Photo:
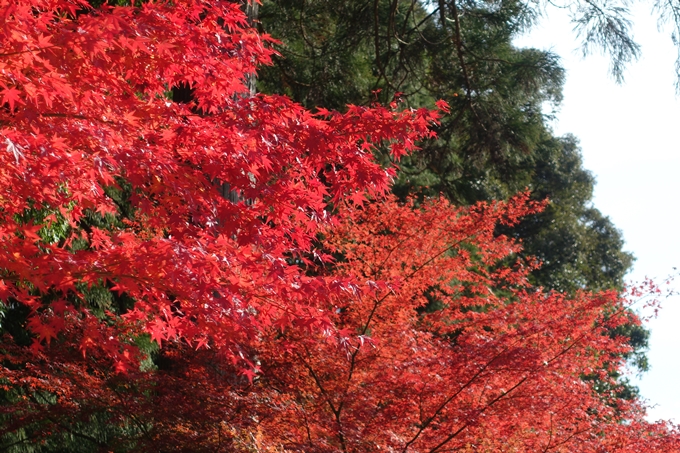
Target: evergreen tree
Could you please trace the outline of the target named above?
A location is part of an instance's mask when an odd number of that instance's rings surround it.
[[[571,293],[581,290],[623,289],[624,278],[634,259],[626,250],[620,231],[591,203],[595,179],[583,166],[577,140],[571,136],[555,137],[549,126],[550,116],[543,112],[546,105],[557,106],[561,100],[564,75],[558,56],[549,51],[516,48],[512,39],[532,26],[540,15],[536,4],[515,0],[488,2],[469,0],[410,1],[350,0],[331,1],[265,0],[261,9],[260,28],[282,41],[273,65],[260,72],[259,88],[263,91],[285,94],[309,108],[320,107],[344,110],[346,104],[369,104],[377,100],[384,103],[396,100],[404,107],[432,106],[437,99],[445,99],[452,109],[437,128],[437,139],[422,142],[420,151],[402,159],[393,191],[403,199],[412,193],[422,197],[443,194],[454,203],[467,205],[482,201],[505,199],[528,187],[536,200],[548,199],[550,203],[544,212],[526,217],[518,226],[498,231],[522,240],[524,257],[537,257],[543,265],[530,276],[536,286]],[[625,10],[601,8],[598,2],[586,2],[573,9],[573,19],[584,34],[584,50],[599,46],[612,55],[612,74],[620,80],[625,64],[637,56],[638,48],[631,38]],[[632,325],[627,333],[635,350],[630,359],[642,370],[646,369],[645,351],[650,333],[643,328]],[[381,156],[385,164],[390,163],[387,155]]]
[[[544,262],[544,268],[533,273],[536,285],[569,292],[581,288],[622,288],[623,277],[631,265],[632,256],[622,250],[623,242],[620,232],[591,203],[594,180],[583,167],[575,139],[553,137],[543,105],[560,103],[564,73],[557,56],[547,51],[515,48],[511,39],[528,28],[537,19],[534,6],[515,0],[498,2],[442,1],[433,6],[425,2],[346,0],[341,1],[267,0],[261,9],[260,27],[283,42],[279,49],[281,56],[261,72],[259,86],[262,91],[286,94],[305,106],[344,109],[346,104],[369,104],[374,101],[391,102],[396,95],[404,107],[432,106],[437,99],[446,99],[452,110],[437,129],[438,139],[422,143],[420,152],[402,159],[394,190],[401,198],[414,193],[422,196],[443,194],[457,205],[507,198],[528,187],[536,198],[551,198],[551,204],[546,213],[526,221],[512,233],[524,242],[526,255],[534,255]],[[562,245],[548,238],[562,238]]]

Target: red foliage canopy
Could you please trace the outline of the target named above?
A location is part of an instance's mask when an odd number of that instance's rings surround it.
[[[99,321],[81,301],[87,299],[82,288],[103,284],[136,300],[133,308],[122,316],[125,327],[148,331],[157,342],[178,338],[197,346],[212,345],[232,358],[242,356],[238,345],[264,327],[287,319],[324,321],[306,300],[334,290],[325,279],[307,278],[286,260],[310,251],[317,230],[333,221],[325,209],[326,203],[352,193],[380,195],[387,190],[390,174],[372,161],[371,147],[389,142],[395,158],[412,148],[415,140],[426,135],[437,114],[424,110],[397,113],[383,108],[351,107],[346,114],[313,115],[283,97],[249,96],[243,80],[272,55],[265,45],[270,39],[250,29],[237,3],[192,1],[145,4],[138,8],[105,6],[93,11],[84,1],[3,1],[0,64],[0,82],[4,105],[0,114],[0,138],[6,151],[0,154],[0,196],[4,206],[0,215],[2,277],[1,300],[18,300],[31,309],[30,328],[38,335],[34,347],[49,342],[73,324],[90,324],[78,345],[84,354],[93,347],[104,348],[120,367],[125,367],[124,354],[133,354],[125,340],[129,332],[102,334]],[[116,227],[82,226],[85,218],[118,214],[122,207],[108,189],[127,185],[130,207]],[[195,103],[173,104],[167,97],[171,86],[191,86]],[[255,203],[235,203],[218,196],[222,182]],[[49,229],[67,229],[66,235],[50,241]],[[41,212],[40,224],[30,213]],[[53,294],[48,306],[42,295]]]
[[[231,2],[187,0],[95,9],[79,0],[0,0],[0,103],[0,239],[0,300],[5,313],[26,312],[26,329],[33,335],[30,347],[6,329],[1,348],[0,382],[4,387],[2,434],[22,432],[17,443],[44,441],[62,432],[86,440],[99,449],[127,451],[461,451],[670,452],[678,449],[676,432],[666,424],[647,424],[637,402],[620,398],[609,372],[620,368],[626,342],[608,333],[623,322],[637,322],[617,293],[581,294],[571,298],[530,287],[524,265],[511,261],[518,244],[494,234],[494,228],[538,208],[521,196],[507,204],[481,205],[465,211],[436,200],[416,208],[385,198],[392,170],[382,168],[371,159],[374,146],[389,147],[395,159],[412,149],[438,116],[432,111],[350,107],[347,113],[311,113],[281,97],[248,95],[244,80],[271,56],[266,37],[249,27],[238,5]],[[171,103],[168,92],[177,86],[191,87],[194,103]],[[161,346],[152,367],[141,344],[145,338]],[[234,202],[219,196],[224,183],[247,201]],[[93,295],[97,290],[116,294],[105,304]],[[91,428],[99,422],[107,426],[104,434]]]
[[[348,212],[344,223],[332,232],[330,242],[341,259],[332,273],[363,283],[334,301],[332,322],[339,328],[332,337],[314,336],[295,328],[273,333],[262,342],[263,386],[279,390],[286,431],[278,434],[275,445],[294,446],[293,450],[315,451],[484,452],[597,452],[678,451],[678,436],[664,424],[646,424],[638,401],[621,398],[621,388],[610,372],[622,369],[622,355],[630,349],[623,338],[610,335],[618,325],[639,322],[616,292],[594,294],[583,292],[571,297],[530,287],[526,279],[529,268],[511,260],[519,245],[494,233],[498,224],[515,224],[519,217],[539,208],[522,195],[505,204],[478,205],[468,210],[452,207],[445,200],[433,201],[417,208],[391,201]],[[275,432],[278,418],[261,428],[263,433]]]

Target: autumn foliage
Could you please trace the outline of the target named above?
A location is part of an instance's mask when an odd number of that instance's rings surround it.
[[[621,369],[628,345],[612,333],[619,324],[639,322],[616,293],[565,295],[530,287],[525,278],[534,264],[514,261],[519,245],[495,232],[498,224],[510,224],[541,207],[522,195],[505,203],[481,204],[465,211],[438,200],[401,204],[386,195],[394,169],[384,169],[372,159],[374,148],[388,149],[396,161],[430,131],[439,114],[425,109],[397,111],[394,106],[350,107],[346,113],[308,111],[280,96],[250,95],[245,82],[259,65],[270,63],[270,39],[249,26],[238,3],[191,0],[146,3],[137,7],[92,6],[76,0],[0,0],[0,142],[0,300],[2,304],[2,448],[71,448],[75,440],[91,451],[407,451],[420,452],[463,451],[668,452],[678,448],[674,427],[644,422],[640,403],[620,397],[610,371]],[[172,88],[189,87],[191,103],[172,102]],[[226,185],[237,197],[220,196]]]
[[[30,329],[38,335],[33,347],[38,350],[74,324],[90,324],[77,346],[85,355],[92,346],[105,350],[119,367],[126,367],[125,354],[134,354],[123,339],[130,334],[102,335],[87,305],[83,288],[101,284],[136,301],[121,319],[128,328],[147,330],[159,344],[179,337],[199,348],[211,344],[230,357],[239,356],[238,342],[283,317],[315,318],[306,307],[306,294],[323,292],[318,280],[306,278],[285,262],[287,257],[310,251],[317,230],[332,220],[325,210],[327,201],[351,195],[360,200],[365,191],[378,196],[387,191],[389,174],[372,161],[371,148],[389,140],[396,158],[423,136],[436,115],[426,110],[398,113],[382,108],[353,108],[346,114],[313,115],[283,98],[245,95],[244,78],[269,59],[266,40],[247,26],[238,4],[203,2],[150,3],[138,8],[121,7],[90,10],[84,2],[11,2],[4,5],[5,29],[1,64],[3,106],[2,117],[2,226],[3,300],[17,299],[31,310]],[[166,92],[181,84],[192,86],[194,104],[171,103]],[[226,183],[250,203],[233,203],[218,196],[219,185]],[[107,216],[120,216],[119,223],[103,228]],[[66,230],[55,242],[48,233],[57,229]],[[128,200],[112,196],[125,187]],[[29,213],[39,212],[39,222]],[[42,296],[49,293],[48,305]]]

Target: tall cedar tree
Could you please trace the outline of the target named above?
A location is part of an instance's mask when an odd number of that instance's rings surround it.
[[[261,91],[285,94],[309,108],[343,109],[346,104],[371,104],[376,98],[386,103],[396,97],[404,107],[433,106],[436,99],[445,99],[452,110],[437,128],[437,139],[423,143],[420,151],[402,160],[394,191],[403,198],[410,193],[432,196],[443,194],[454,203],[468,205],[480,201],[505,199],[529,187],[536,199],[551,198],[554,206],[538,218],[527,218],[527,224],[512,232],[526,244],[528,253],[547,263],[549,271],[533,273],[533,283],[552,289],[571,292],[585,288],[596,289],[623,288],[623,278],[632,263],[632,255],[623,251],[621,234],[606,217],[590,207],[594,180],[582,166],[576,141],[572,137],[553,138],[542,109],[546,103],[556,105],[561,99],[564,74],[557,56],[549,52],[513,47],[512,39],[528,29],[537,19],[536,4],[513,0],[500,2],[452,1],[431,2],[404,0],[391,1],[345,0],[337,1],[265,0],[259,18],[261,28],[281,40],[280,56],[274,56],[274,65],[262,69],[258,82]],[[548,242],[545,237],[564,238],[562,246]]]
[[[419,151],[402,159],[393,191],[403,199],[413,193],[421,197],[443,195],[459,206],[506,198],[529,187],[535,200],[549,199],[552,203],[540,214],[530,215],[513,228],[501,227],[499,232],[513,236],[523,242],[525,258],[537,258],[544,264],[529,277],[534,285],[571,293],[583,290],[621,289],[634,258],[625,250],[621,232],[591,203],[595,179],[583,166],[576,138],[553,136],[542,108],[547,104],[557,105],[561,101],[564,72],[556,55],[547,51],[515,48],[511,40],[531,27],[541,14],[536,3],[517,0],[494,2],[440,0],[436,2],[408,0],[342,0],[338,1],[264,0],[259,17],[261,28],[282,40],[273,64],[260,72],[259,88],[265,92],[284,93],[306,106],[342,109],[345,103],[369,104],[376,98],[388,103],[395,97],[403,107],[427,106],[442,98],[450,104],[451,112],[436,129],[438,138],[423,142]],[[614,68],[619,76],[625,62],[635,48],[629,38],[626,22],[606,22],[621,32],[592,24],[617,11],[600,9],[597,14],[585,14],[597,7],[597,2],[585,2],[572,14],[576,23],[593,31],[588,39],[620,51],[614,56]],[[635,351],[632,362],[642,371],[647,370],[646,351],[649,334],[645,329],[631,326],[629,332]],[[381,162],[390,164],[390,156],[381,154]]]

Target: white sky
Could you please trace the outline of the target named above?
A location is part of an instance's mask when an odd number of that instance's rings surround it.
[[[552,128],[558,136],[570,132],[580,139],[585,165],[598,178],[593,205],[610,217],[623,234],[627,249],[637,257],[629,281],[639,281],[648,276],[656,279],[660,283],[680,265],[680,215],[678,199],[680,191],[680,98],[675,93],[674,63],[677,52],[670,38],[670,27],[665,33],[657,31],[656,19],[651,16],[651,6],[637,4],[633,9],[635,39],[642,45],[642,58],[627,69],[624,85],[617,85],[608,74],[608,59],[597,54],[582,59],[573,28],[565,14],[554,8],[548,10],[548,17],[528,35],[515,41],[517,45],[551,49],[562,57],[562,63],[567,71],[564,99]],[[638,383],[643,397],[652,405],[648,419],[680,419],[680,363],[677,358],[680,347],[680,295],[663,300],[663,308],[657,318],[648,324],[652,332],[649,355],[651,369]],[[674,285],[680,291],[680,281]]]

